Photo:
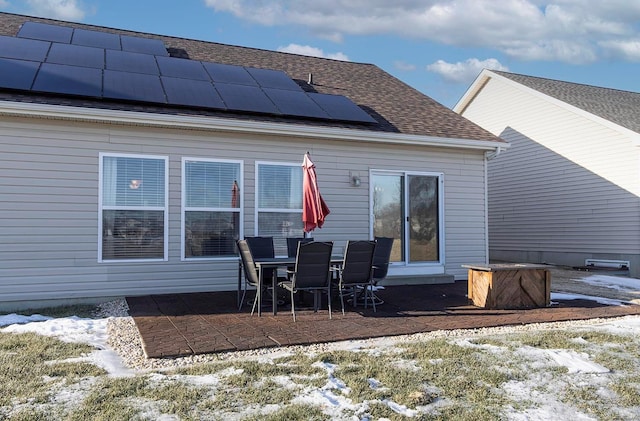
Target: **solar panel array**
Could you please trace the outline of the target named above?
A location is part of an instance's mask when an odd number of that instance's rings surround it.
[[[377,122],[356,104],[344,96],[306,92],[283,71],[239,66],[171,57],[161,40],[142,38],[33,22],[25,22],[15,37],[0,36],[0,88],[36,92],[200,108],[327,120],[372,123]]]

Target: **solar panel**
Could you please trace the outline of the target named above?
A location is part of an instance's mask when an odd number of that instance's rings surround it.
[[[76,66],[97,68],[102,69],[104,66],[104,55],[105,50],[101,48],[88,47],[69,44],[52,43],[51,48],[45,62]]]
[[[222,100],[210,81],[205,81],[176,78],[162,76],[161,78],[167,98],[167,102],[170,104],[212,108],[224,110],[226,107]]]
[[[37,61],[42,61],[45,59],[51,43],[37,40],[14,38],[15,37],[0,36],[0,57]]]
[[[246,69],[261,87],[265,88],[288,89],[286,90],[302,91],[302,88],[288,76],[285,72],[276,70],[246,67]]]
[[[72,35],[73,29],[68,27],[32,22],[25,22],[21,27],[17,35],[17,37],[64,43],[70,43]]]
[[[270,99],[271,99],[282,114],[294,116],[315,118],[330,119],[330,116],[316,103],[309,98],[305,92],[299,92],[288,90],[265,88],[262,89]]]
[[[162,56],[168,56],[168,53],[163,42],[159,40],[146,38],[128,36],[122,35],[120,38],[123,51],[127,51]]]
[[[64,65],[48,63],[42,63],[36,77],[32,90],[51,93],[56,93],[78,95],[92,97],[100,97],[102,93],[102,71],[99,69],[84,67]]]
[[[347,97],[306,92],[283,71],[223,64],[170,57],[163,42],[157,39],[137,37],[31,22],[26,22],[20,29],[18,37],[0,36],[0,88],[84,96],[88,97],[207,108],[211,109],[307,118],[365,123],[376,123],[375,119]]]
[[[120,36],[115,34],[81,29],[75,29],[71,41],[72,44],[106,49],[117,50],[121,50],[120,40]]]
[[[254,86],[258,86],[256,81],[243,66],[230,65],[210,62],[201,62],[209,74],[212,80],[216,83],[226,83],[246,85]]]
[[[160,103],[167,103],[159,76],[152,75],[106,70],[104,72],[104,91],[103,96],[106,98],[138,101]]]
[[[5,88],[24,90],[30,90],[37,71],[39,67],[40,63],[32,61],[16,60],[12,59],[0,58],[0,87]]]
[[[166,76],[208,81],[211,79],[200,61],[185,59],[170,57],[156,57],[156,60],[160,69],[161,75]]]
[[[106,59],[105,68],[111,70],[159,75],[159,70],[156,61],[155,56],[146,54],[128,52],[124,51],[110,50],[106,50]]]
[[[346,97],[346,96],[315,93],[308,93],[308,96],[326,111],[334,119],[344,121],[350,121],[368,123],[376,123],[377,121],[356,104]]]
[[[243,85],[216,83],[215,87],[229,110],[275,114],[280,114],[278,110],[273,103],[259,87],[255,87]]]

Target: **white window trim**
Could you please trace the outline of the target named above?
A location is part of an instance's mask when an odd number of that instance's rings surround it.
[[[226,163],[239,164],[240,167],[238,180],[237,180],[240,193],[239,200],[239,236],[241,239],[244,228],[244,182],[243,178],[244,170],[244,162],[241,160],[233,160],[197,157],[183,157],[181,161],[181,208],[180,253],[181,261],[193,262],[206,261],[238,260],[238,256],[202,257],[186,257],[185,230],[185,222],[186,224],[185,213],[189,211],[232,211],[236,208],[205,208],[201,207],[191,208],[187,208],[186,203],[186,174],[186,161]]]
[[[391,262],[389,266],[389,276],[429,275],[444,274],[446,261],[445,246],[445,220],[444,216],[445,206],[444,207],[445,196],[444,173],[440,172],[427,172],[421,171],[399,170],[369,169],[369,180],[372,180],[373,174],[401,175],[405,177],[405,192],[407,180],[406,176],[414,175],[438,177],[438,205],[439,241],[439,253],[440,259],[436,262],[421,262],[417,263],[403,262]],[[373,238],[373,223],[374,219],[373,210],[373,201],[374,197],[372,184],[370,184],[369,217],[369,224],[370,238]],[[405,238],[407,233],[405,232]]]
[[[259,175],[259,166],[262,165],[288,166],[291,167],[300,167],[303,165],[300,163],[283,162],[265,161],[255,161],[255,174],[254,178],[255,182],[254,197],[254,234],[255,236],[259,235],[258,216],[261,211],[270,212],[274,212],[293,213],[298,211],[290,208],[266,208],[269,210],[263,210],[263,208],[259,208],[259,190],[258,185]],[[299,211],[302,219],[302,207]]]
[[[169,228],[168,224],[169,220],[168,198],[169,190],[168,185],[169,173],[168,156],[163,156],[139,154],[107,153],[99,152],[98,209],[98,263],[121,264],[126,264],[132,262],[151,262],[168,261],[168,248]],[[164,219],[163,258],[125,259],[115,259],[103,260],[103,210],[118,209],[122,209],[119,207],[103,207],[103,162],[105,157],[141,158],[142,159],[159,159],[164,160],[165,167],[164,194],[164,207],[133,207],[127,208],[133,210],[160,210],[164,211]]]

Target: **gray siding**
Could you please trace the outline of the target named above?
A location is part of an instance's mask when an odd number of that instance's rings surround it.
[[[638,148],[624,133],[582,112],[577,112],[498,78],[491,78],[464,112],[464,116],[511,143],[511,147],[488,165],[489,217],[489,245],[492,258],[540,260],[560,264],[583,265],[586,258],[637,260],[640,255],[640,160]]]
[[[321,191],[331,210],[324,228],[313,233],[317,239],[332,239],[340,248],[348,239],[363,239],[369,236],[369,203],[368,176],[371,169],[409,170],[443,172],[445,179],[446,272],[460,278],[467,276],[460,264],[485,260],[484,158],[481,151],[336,141],[269,137],[257,135],[235,135],[193,130],[177,130],[3,117],[0,124],[0,306],[10,307],[13,302],[205,291],[236,290],[237,260],[184,261],[180,260],[181,160],[183,156],[226,159],[242,159],[244,163],[244,235],[254,235],[254,211],[255,161],[300,162],[305,151],[310,151],[317,167]],[[120,262],[98,263],[98,157],[100,152],[169,156],[169,253],[167,262]],[[360,187],[350,187],[349,171],[359,173],[363,182]]]

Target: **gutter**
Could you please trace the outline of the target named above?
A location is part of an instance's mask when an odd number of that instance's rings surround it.
[[[488,161],[492,160],[498,157],[501,153],[505,147],[501,146],[497,146],[494,151],[489,152],[485,152],[485,159]]]
[[[457,138],[447,138],[352,129],[310,126],[285,123],[261,122],[209,117],[151,113],[42,104],[0,101],[0,115],[45,119],[78,121],[126,125],[131,126],[173,128],[221,132],[252,133],[289,137],[310,138],[365,142],[444,147],[487,151],[498,150],[509,145],[495,146],[500,142]]]

